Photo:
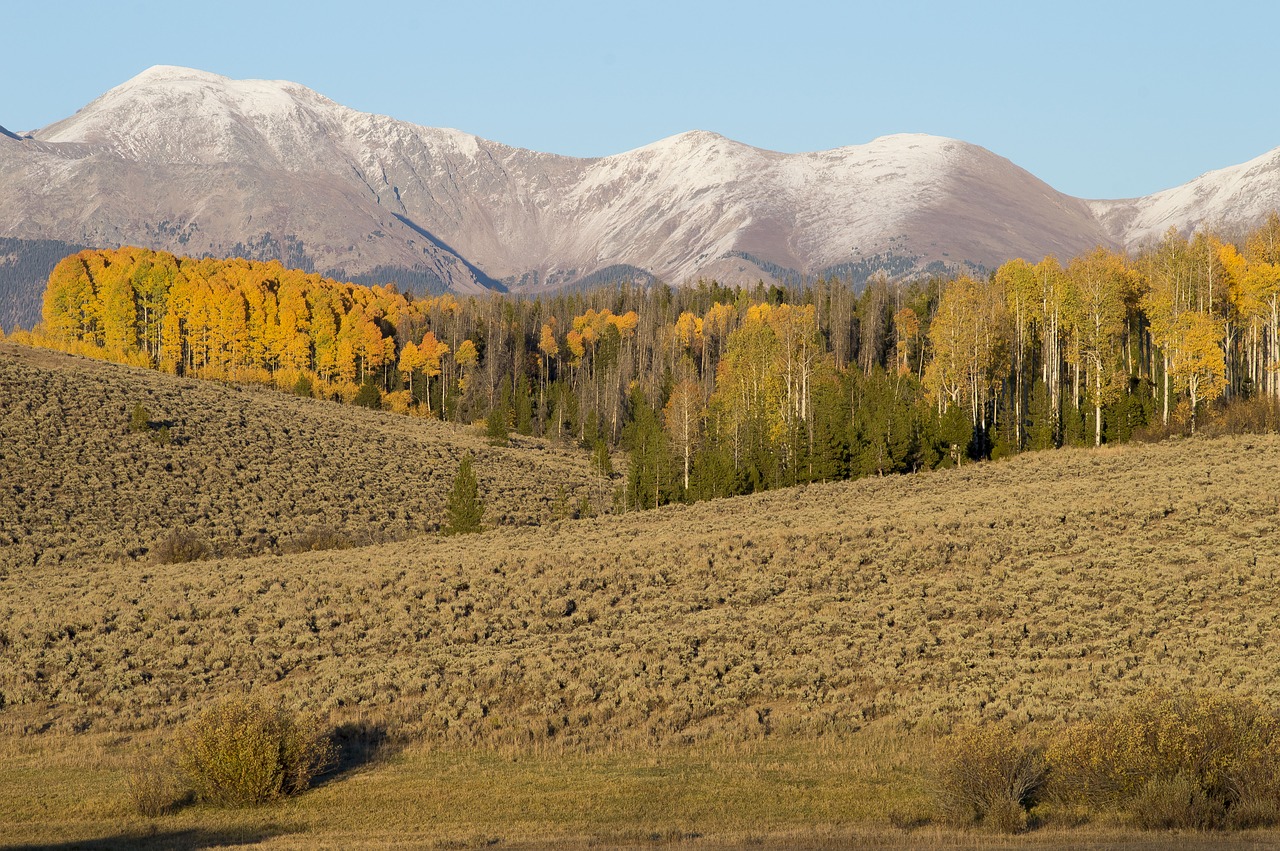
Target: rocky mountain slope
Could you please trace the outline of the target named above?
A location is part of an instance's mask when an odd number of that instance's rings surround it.
[[[140,244],[179,252],[269,258],[359,281],[394,280],[417,290],[502,288],[529,291],[612,277],[657,277],[676,284],[705,276],[736,283],[837,273],[857,280],[880,268],[899,275],[930,267],[993,266],[1013,256],[1073,255],[1097,244],[1125,245],[1173,226],[1252,217],[1280,202],[1271,155],[1145,199],[1090,202],[1064,195],[991,151],[956,140],[920,135],[897,135],[830,151],[789,154],[760,150],[702,130],[686,133],[617,155],[587,160],[517,149],[454,130],[423,127],[346,108],[298,84],[275,81],[238,81],[195,70],[158,65],[104,94],[71,117],[24,137],[0,133],[0,237],[97,245]]]

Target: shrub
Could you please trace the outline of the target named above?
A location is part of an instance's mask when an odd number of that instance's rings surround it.
[[[177,764],[200,800],[221,806],[242,806],[262,803],[305,790],[313,778],[333,763],[334,747],[312,719],[296,716],[277,705],[271,706],[254,699],[236,699],[208,710],[187,727],[177,739],[175,750]]]
[[[318,525],[310,527],[294,536],[284,547],[286,552],[309,552],[342,549],[349,549],[355,545],[348,535],[337,529],[329,526]]]
[[[178,529],[173,531],[158,543],[153,550],[153,556],[156,562],[162,564],[174,564],[191,562],[201,560],[208,555],[209,549],[205,540],[189,530]]]
[[[956,826],[978,825],[1000,832],[1016,832],[1026,828],[1028,811],[1045,779],[1045,764],[1039,751],[1027,745],[1009,729],[992,725],[957,733],[945,741],[938,756],[934,795],[942,819]]]
[[[298,378],[294,385],[293,390],[294,394],[301,397],[310,398],[313,396],[313,383],[311,379],[308,375],[302,373]]]
[[[186,792],[170,763],[160,759],[140,759],[131,769],[127,778],[127,793],[134,808],[139,814],[154,819],[175,809],[185,796]]]
[[[1185,694],[1151,693],[1124,710],[1102,718],[1068,726],[1050,744],[1046,754],[1052,773],[1047,792],[1054,800],[1068,806],[1126,811],[1143,826],[1185,827],[1258,826],[1275,823],[1280,809],[1280,783],[1273,768],[1280,754],[1280,718],[1255,701],[1212,692]]]
[[[1148,781],[1131,802],[1130,809],[1136,824],[1143,829],[1180,829],[1203,830],[1220,826],[1224,817],[1222,802],[1210,799],[1195,778],[1183,773],[1171,778],[1155,777]]]

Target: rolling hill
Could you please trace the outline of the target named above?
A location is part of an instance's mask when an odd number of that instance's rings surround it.
[[[853,729],[883,716],[910,726],[981,718],[1038,719],[1070,716],[1153,686],[1206,686],[1276,697],[1280,659],[1264,640],[1280,615],[1273,576],[1279,552],[1280,501],[1262,484],[1280,472],[1280,437],[1268,436],[1040,453],[948,471],[816,486],[613,517],[551,522],[557,489],[601,501],[606,492],[581,459],[540,443],[496,451],[453,426],[166,376],[4,346],[4,413],[4,560],[0,692],[18,715],[73,714],[107,728],[182,712],[249,682],[319,709],[356,702],[413,722],[421,732],[467,741],[665,742],[751,733]],[[497,530],[450,540],[431,535],[459,451],[477,452],[482,489]],[[144,550],[175,526],[197,531],[220,560],[158,565]],[[127,410],[135,399],[174,424],[175,444],[163,448],[127,430]],[[364,547],[291,555],[289,542],[317,524]],[[268,639],[245,643],[231,638],[250,624],[272,624]]]
[[[0,344],[0,774],[7,782],[0,829],[12,842],[165,848],[262,842],[269,847],[574,846],[808,847],[991,847],[990,840],[920,828],[930,815],[926,767],[937,735],[984,720],[1033,729],[1093,715],[1159,689],[1197,689],[1274,701],[1280,696],[1276,567],[1280,562],[1280,436],[1248,436],[1043,452],[943,471],[819,485],[617,516],[557,520],[564,497],[602,499],[609,485],[589,471],[581,454],[527,439],[508,449],[487,448],[470,429]],[[207,705],[247,692],[320,714],[344,740],[383,754],[346,765],[338,776],[289,804],[222,813],[199,804],[147,821],[129,807],[129,767]],[[434,534],[443,492],[462,451],[475,451],[492,530],[448,539]],[[172,564],[148,550],[174,528],[192,530],[209,544],[209,558]],[[128,429],[130,407],[141,401],[172,434],[169,445]],[[1044,847],[1108,846],[1089,828],[1035,837]]]
[[[592,470],[584,453],[565,450],[531,438],[516,437],[518,448],[490,448],[475,429],[290,396],[251,386],[224,385],[0,343],[0,468],[5,483],[0,493],[0,570],[22,575],[28,568],[154,562],[156,548],[177,530],[195,536],[212,555],[235,556],[401,539],[437,530],[445,518],[444,503],[462,454],[473,453],[486,496],[486,522],[502,525],[538,523],[586,498],[599,510],[608,509],[612,486]],[[130,432],[130,413],[136,404],[145,406],[154,427],[147,433]],[[162,425],[171,438],[165,445],[155,440]]]

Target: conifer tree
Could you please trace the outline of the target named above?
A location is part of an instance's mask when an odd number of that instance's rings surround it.
[[[444,530],[445,535],[467,534],[481,531],[484,508],[479,496],[477,479],[474,473],[472,455],[469,453],[462,458],[446,504],[448,523]]]

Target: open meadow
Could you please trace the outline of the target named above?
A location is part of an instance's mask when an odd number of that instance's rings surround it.
[[[944,471],[804,487],[617,516],[554,520],[564,499],[602,501],[610,485],[591,470],[584,453],[530,440],[506,450],[487,447],[478,431],[0,345],[0,842],[33,847],[207,847],[259,843],[266,847],[889,847],[1225,847],[1224,834],[1141,834],[1114,820],[1054,821],[1012,839],[940,828],[932,810],[929,773],[939,741],[954,730],[989,721],[1034,733],[1092,717],[1161,690],[1206,690],[1279,703],[1280,436],[1243,436],[1036,453]],[[139,759],[163,753],[174,733],[210,706],[247,692],[320,717],[339,748],[337,767],[309,791],[275,804],[233,810],[188,803],[153,819],[137,814],[128,790]],[[435,535],[458,456],[474,451],[490,531],[455,538]],[[208,545],[207,559],[169,564],[148,552],[174,528],[193,528]],[[172,430],[167,446],[129,430],[129,409],[139,400]],[[1269,847],[1280,840],[1274,831],[1232,833],[1231,848]],[[345,548],[289,546],[315,528]]]

